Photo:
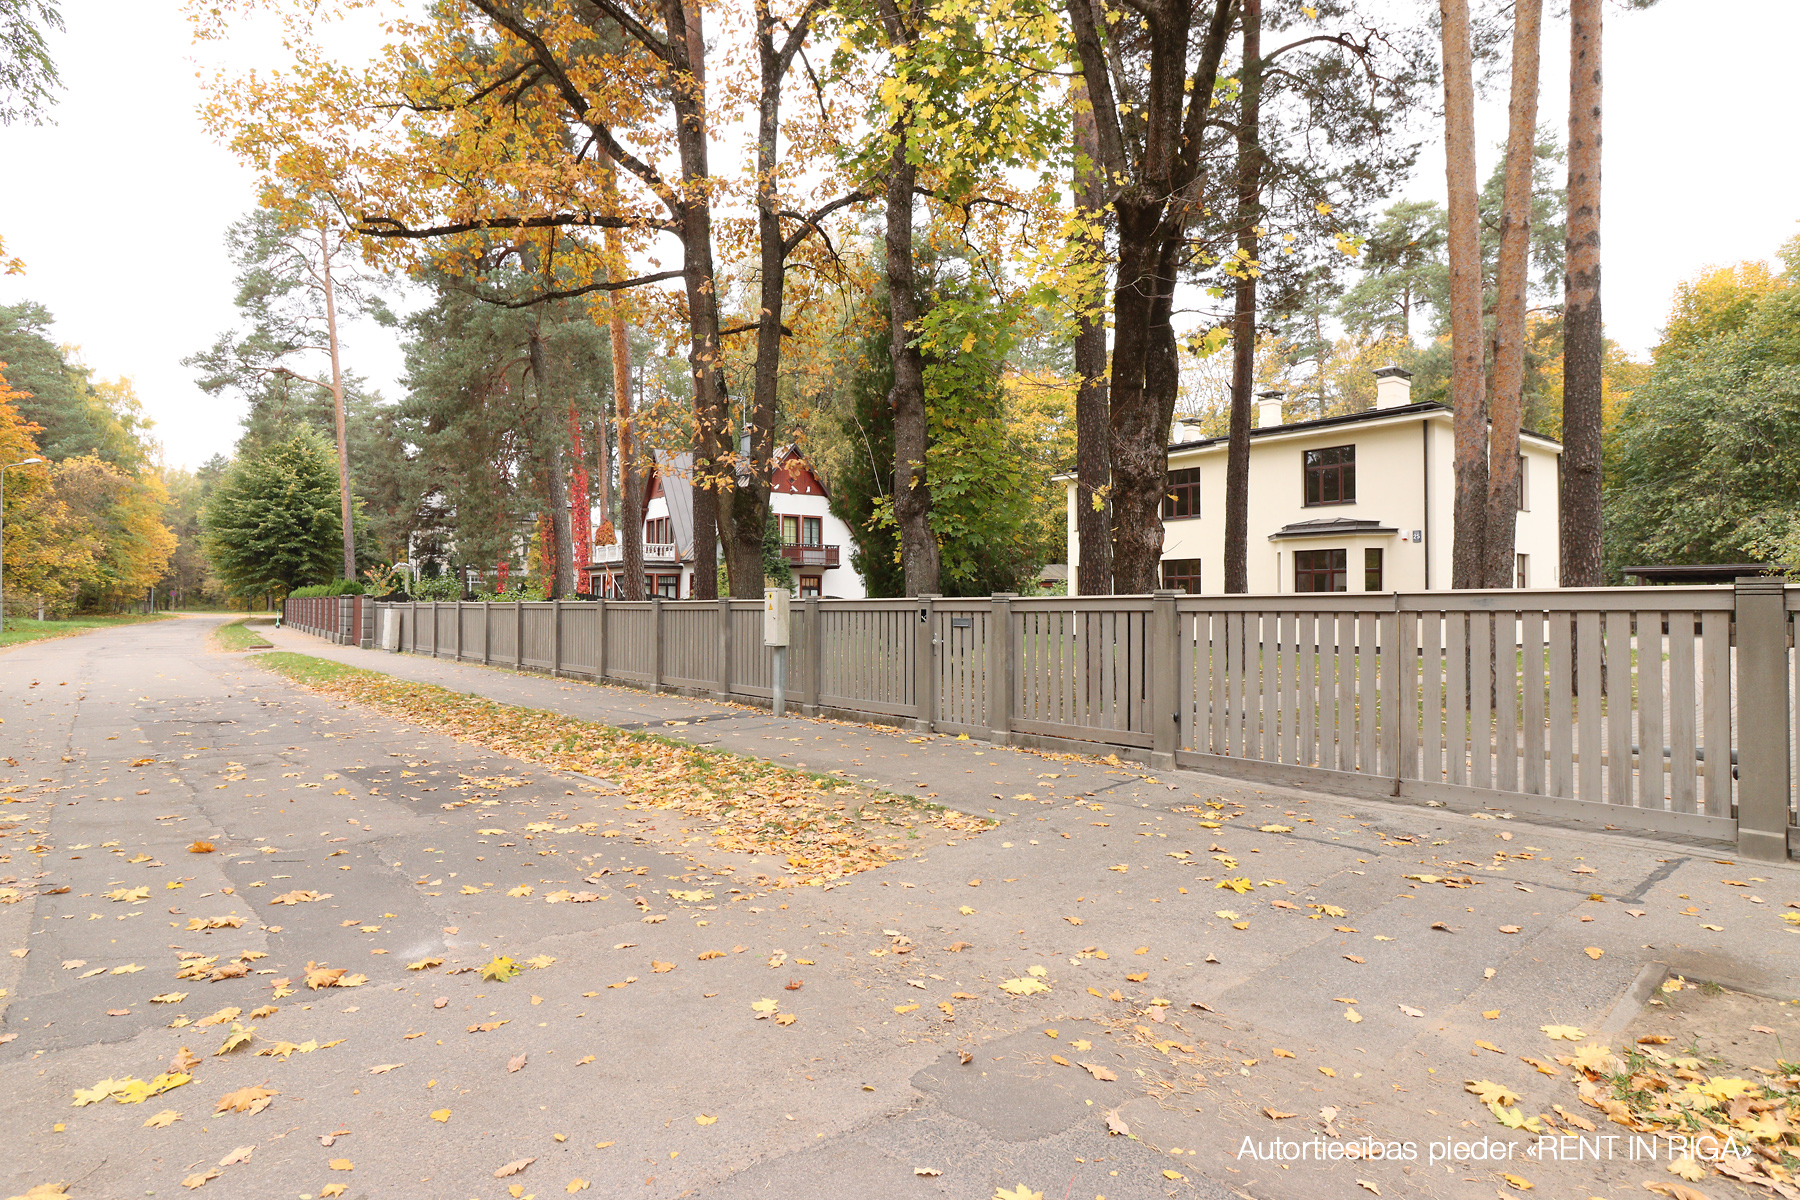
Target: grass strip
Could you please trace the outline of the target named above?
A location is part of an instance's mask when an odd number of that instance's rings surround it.
[[[73,617],[67,619],[39,621],[31,618],[9,617],[4,621],[4,632],[0,632],[0,647],[85,633],[100,629],[169,619],[169,614],[159,613],[154,615],[136,614],[116,614]]]
[[[617,785],[636,807],[677,810],[705,826],[711,845],[722,850],[780,857],[788,875],[771,881],[774,886],[820,885],[905,858],[905,846],[929,829],[959,836],[990,828],[995,822],[903,796],[872,790],[832,776],[805,772],[727,750],[696,746],[654,734],[623,730],[553,712],[505,704],[289,651],[260,654],[254,661],[306,690],[368,706],[382,714],[550,769],[601,777]]]
[[[214,632],[213,636],[222,649],[229,651],[243,651],[272,648],[273,644],[258,633],[248,628],[247,622],[253,618],[243,618],[218,627]]]

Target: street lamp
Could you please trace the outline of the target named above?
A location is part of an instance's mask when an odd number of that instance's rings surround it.
[[[41,463],[43,459],[36,457],[31,457],[16,463],[0,466],[0,631],[4,630],[5,615],[3,581],[4,519],[4,492],[5,472],[11,469]]]

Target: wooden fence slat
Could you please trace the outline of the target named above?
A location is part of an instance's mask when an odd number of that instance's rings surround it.
[[[1396,719],[1397,743],[1399,759],[1395,773],[1398,778],[1419,779],[1420,672],[1418,614],[1403,611],[1398,616],[1396,637],[1389,657],[1395,666],[1394,676],[1398,702]]]
[[[1419,613],[1421,624],[1420,650],[1422,687],[1422,738],[1420,779],[1432,783],[1442,783],[1445,777],[1443,752],[1444,730],[1444,654],[1443,649],[1444,623],[1442,614],[1435,612]]]
[[[1702,617],[1702,683],[1705,814],[1718,816],[1732,816],[1732,729],[1731,714],[1730,613],[1705,612]]]
[[[1313,612],[1298,613],[1296,642],[1299,666],[1298,678],[1299,742],[1297,762],[1304,765],[1316,765],[1319,760],[1317,746],[1317,726],[1319,686],[1317,616]]]
[[[1357,614],[1354,624],[1354,659],[1356,678],[1355,710],[1357,726],[1357,760],[1355,769],[1367,773],[1375,773],[1378,769],[1375,759],[1378,703],[1376,694],[1377,670],[1375,617],[1371,614]]]
[[[1575,797],[1574,656],[1574,617],[1568,611],[1552,611],[1548,621],[1549,667],[1547,682],[1549,704],[1550,776],[1550,795],[1567,798]]]
[[[1536,609],[1521,614],[1523,712],[1522,717],[1522,760],[1523,766],[1522,791],[1531,794],[1544,795],[1545,775],[1545,662],[1543,615]]]
[[[1492,722],[1494,629],[1492,612],[1475,612],[1469,618],[1469,706],[1470,786],[1489,787],[1492,779]]]
[[[1606,660],[1608,684],[1605,697],[1608,752],[1606,799],[1610,804],[1627,805],[1632,803],[1632,768],[1633,684],[1631,634],[1631,612],[1619,611],[1606,613]]]
[[[1638,723],[1637,791],[1635,802],[1639,807],[1661,810],[1666,808],[1665,740],[1663,714],[1665,683],[1663,652],[1662,615],[1660,610],[1636,613]]]
[[[1688,611],[1671,611],[1669,615],[1669,677],[1670,775],[1670,806],[1674,812],[1691,813],[1697,812],[1697,714],[1695,664],[1695,614]]]
[[[1471,725],[1469,714],[1469,616],[1461,612],[1449,612],[1447,616],[1449,669],[1445,703],[1450,775],[1449,783],[1463,785],[1469,784],[1469,749]]]
[[[1388,611],[1376,618],[1378,629],[1378,657],[1379,679],[1376,694],[1378,725],[1377,769],[1384,777],[1400,777],[1400,714],[1404,706],[1401,673],[1402,654],[1398,642],[1397,614]]]
[[[1517,624],[1515,613],[1506,612],[1494,614],[1495,744],[1497,768],[1496,786],[1502,790],[1518,791],[1518,699]]]
[[[1575,617],[1576,686],[1578,799],[1599,803],[1606,799],[1602,782],[1602,715],[1604,706],[1602,692],[1601,614],[1595,612],[1578,612]]]

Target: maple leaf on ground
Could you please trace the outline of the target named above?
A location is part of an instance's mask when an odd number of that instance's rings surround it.
[[[306,966],[304,980],[307,987],[314,990],[340,985],[340,981],[347,972],[347,968],[328,968],[314,962],[309,961]]]
[[[216,1104],[215,1113],[233,1111],[254,1114],[263,1110],[272,1102],[272,1098],[279,1094],[277,1091],[256,1086],[249,1086],[224,1095]]]
[[[1510,1106],[1518,1104],[1520,1097],[1515,1093],[1502,1085],[1486,1080],[1470,1080],[1465,1082],[1465,1090],[1477,1096],[1483,1103]]]
[[[1023,996],[1050,992],[1050,987],[1043,980],[1035,978],[1018,978],[1004,981],[999,984],[1000,989],[1016,996]]]
[[[343,1196],[346,1190],[346,1185],[334,1183],[321,1187],[319,1194],[322,1200],[330,1200],[334,1198]]]
[[[250,1161],[255,1146],[244,1146],[238,1148],[220,1160],[218,1166],[222,1167],[234,1165]]]
[[[1118,1077],[1116,1073],[1105,1067],[1094,1063],[1083,1062],[1078,1064],[1090,1073],[1093,1078],[1100,1081],[1116,1081]]]
[[[175,1110],[163,1110],[147,1118],[143,1123],[144,1127],[160,1128],[167,1127],[181,1118],[181,1114]]]
[[[447,1109],[433,1110],[429,1115],[430,1119],[442,1123],[447,1123],[451,1115],[451,1110]]]
[[[492,1175],[496,1178],[503,1178],[521,1173],[530,1165],[536,1161],[535,1155],[508,1163],[496,1169]]]
[[[215,847],[212,843],[202,840],[197,840],[188,847],[189,852],[198,854],[205,853],[211,853],[215,851]]]
[[[1647,1190],[1668,1197],[1672,1200],[1709,1200],[1706,1194],[1680,1184],[1664,1181],[1645,1181],[1642,1186]]]
[[[330,1169],[340,1171],[350,1171],[354,1170],[354,1165],[351,1160],[339,1158],[330,1160],[327,1165]]]
[[[408,964],[406,969],[410,971],[419,971],[441,966],[444,962],[443,958],[430,957]]]
[[[495,982],[503,982],[509,980],[522,972],[522,968],[511,957],[502,955],[480,968],[480,978]]]
[[[1539,1027],[1551,1040],[1559,1040],[1578,1041],[1587,1036],[1579,1027],[1560,1025],[1544,1025]]]
[[[510,1073],[515,1073],[523,1068],[527,1065],[528,1053],[522,1053],[509,1060],[506,1070]]]
[[[221,1056],[250,1043],[253,1039],[254,1027],[246,1027],[234,1022],[231,1030],[219,1049],[213,1053],[217,1056]]]
[[[992,1200],[1043,1200],[1043,1193],[1029,1190],[1024,1184],[1020,1184],[1014,1189],[997,1188]]]
[[[210,1180],[219,1177],[222,1172],[217,1168],[212,1168],[205,1172],[191,1175],[182,1180],[183,1186],[192,1189],[197,1189]]]

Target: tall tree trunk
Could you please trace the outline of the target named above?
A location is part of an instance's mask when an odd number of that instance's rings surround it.
[[[580,425],[575,406],[571,399],[567,414],[569,439],[572,458],[570,474],[571,495],[569,500],[574,587],[575,593],[588,593],[588,567],[592,560],[592,536],[590,483]]]
[[[919,313],[913,253],[913,222],[916,169],[907,159],[904,118],[894,129],[896,141],[890,163],[886,194],[885,266],[890,304],[890,352],[894,381],[888,398],[894,415],[895,445],[894,512],[899,529],[906,596],[916,596],[939,591],[940,553],[930,524],[931,504],[926,465],[928,442],[922,354],[917,344]]]
[[[334,400],[335,424],[339,473],[343,552],[344,556],[344,580],[356,579],[356,559],[353,520],[354,515],[348,463],[346,401],[341,366],[334,287],[331,265],[332,255],[329,227],[322,224],[319,230],[321,255],[321,278],[326,314],[328,348],[331,370],[331,390]]]
[[[1602,585],[1602,390],[1603,346],[1600,241],[1602,118],[1602,0],[1570,0],[1571,42],[1564,331],[1563,461],[1561,475],[1560,532],[1560,585],[1568,588]]]
[[[1503,201],[1496,278],[1494,379],[1489,442],[1489,489],[1484,548],[1486,588],[1508,588],[1515,584],[1516,529],[1520,482],[1519,455],[1531,217],[1531,200],[1538,98],[1542,0],[1515,0],[1512,75]]]
[[[721,436],[724,430],[724,398],[720,390],[720,330],[712,243],[703,46],[698,9],[684,11],[683,0],[662,0],[670,46],[682,60],[676,66],[689,76],[675,85],[673,103],[683,188],[680,204],[684,278],[690,329],[690,361],[696,423],[693,450],[693,597],[701,599],[716,599]]]
[[[1440,0],[1445,96],[1445,127],[1452,350],[1451,392],[1454,417],[1454,475],[1452,587],[1479,588],[1484,578],[1488,462],[1482,307],[1483,287],[1474,143],[1472,67],[1467,0]]]
[[[1104,191],[1092,106],[1082,84],[1071,89],[1076,105],[1074,121],[1075,146],[1080,159],[1074,177],[1073,197],[1083,226],[1081,251],[1085,266],[1096,273],[1091,293],[1080,297],[1074,344],[1074,365],[1079,380],[1076,401],[1076,531],[1079,550],[1076,590],[1081,595],[1104,595],[1112,592],[1110,432],[1104,304]]]
[[[558,406],[554,403],[547,352],[535,327],[529,336],[529,360],[538,395],[540,436],[544,444],[542,452],[546,475],[546,505],[549,510],[555,562],[549,598],[560,599],[574,594],[573,548],[562,431],[558,419]]]
[[[616,578],[617,593],[627,600],[640,601],[645,598],[643,552],[644,475],[634,446],[630,350],[623,303],[617,290],[609,294],[609,320],[620,483],[620,514],[614,533],[621,548],[621,578]],[[625,277],[620,231],[611,228],[605,232],[608,280],[617,284]],[[603,157],[602,193],[610,208],[618,209],[617,169]]]
[[[1187,69],[1197,4],[1147,4],[1148,72],[1131,86],[1143,99],[1130,118],[1142,131],[1141,152],[1129,153],[1119,122],[1118,98],[1094,0],[1065,0],[1078,55],[1093,105],[1103,174],[1112,187],[1118,239],[1110,397],[1114,590],[1125,594],[1155,589],[1162,546],[1161,499],[1166,485],[1168,433],[1178,374],[1170,315],[1176,252],[1200,206],[1201,135],[1232,21],[1235,0],[1213,0],[1194,70]]]
[[[1260,44],[1261,0],[1242,0],[1242,36],[1241,108],[1237,134],[1237,207],[1239,274],[1234,291],[1233,356],[1225,505],[1224,590],[1228,593],[1247,593],[1247,532],[1251,413],[1257,330],[1256,318],[1260,212]]]

